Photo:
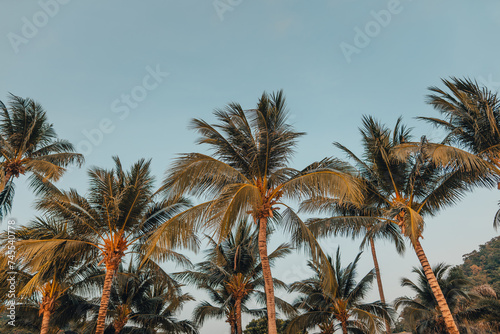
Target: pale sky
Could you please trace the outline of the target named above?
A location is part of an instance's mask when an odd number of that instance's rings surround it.
[[[440,78],[469,76],[497,91],[500,87],[499,53],[500,1],[429,0],[373,1],[364,0],[300,1],[296,0],[136,1],[79,1],[57,0],[25,1],[1,0],[0,7],[0,100],[6,102],[8,93],[34,98],[42,104],[60,137],[71,141],[85,154],[86,167],[68,173],[59,184],[63,188],[74,187],[84,194],[87,189],[86,169],[92,165],[112,167],[111,156],[118,155],[127,166],[143,157],[153,159],[153,170],[159,181],[176,154],[205,150],[195,145],[196,134],[186,128],[193,117],[213,121],[212,111],[232,101],[239,102],[245,108],[253,108],[262,93],[285,89],[292,122],[297,130],[307,132],[298,145],[293,167],[301,168],[326,156],[345,158],[331,143],[337,140],[360,154],[358,127],[363,114],[371,114],[392,127],[400,114],[418,136],[424,134],[438,140],[440,133],[415,120],[415,116],[438,116],[424,101],[428,86],[441,85]],[[460,264],[462,256],[498,234],[491,225],[500,195],[498,190],[477,190],[457,205],[428,220],[422,243],[432,265],[441,262]],[[401,277],[410,275],[411,267],[419,264],[411,249],[402,257],[397,256],[391,245],[378,244],[379,258],[388,301],[410,292],[399,286]],[[291,256],[274,268],[273,275],[290,282],[308,277],[305,256]],[[32,207],[33,197],[22,181],[18,183],[12,217],[25,225],[36,213]],[[342,239],[325,240],[325,249],[332,254],[340,244],[346,264],[357,254],[359,242]],[[201,329],[201,333],[229,330],[226,323],[210,321]],[[373,267],[369,252],[364,252],[359,273],[365,273]],[[195,303],[190,303],[178,318],[189,317]],[[276,233],[273,244],[287,240]],[[369,300],[379,299],[375,286]],[[188,290],[198,297],[199,293],[189,286]],[[165,268],[175,271],[168,263]]]

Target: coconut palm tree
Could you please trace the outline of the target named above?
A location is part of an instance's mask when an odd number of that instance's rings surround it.
[[[352,177],[338,169],[339,165],[334,159],[327,159],[312,165],[301,171],[293,169],[288,166],[298,138],[304,134],[296,131],[287,123],[287,112],[283,91],[273,94],[263,94],[255,109],[245,111],[239,104],[231,103],[225,109],[214,111],[219,123],[213,125],[203,120],[196,119],[190,124],[201,136],[198,142],[202,144],[208,144],[213,151],[212,155],[197,153],[185,154],[176,159],[165,180],[164,187],[170,195],[189,194],[202,197],[207,200],[190,211],[190,218],[196,218],[206,228],[215,230],[220,241],[231,232],[233,225],[240,219],[250,215],[258,226],[259,255],[261,261],[265,286],[269,333],[276,334],[276,315],[273,280],[267,250],[267,235],[268,225],[279,206],[285,206],[283,199],[299,200],[314,195],[325,195],[344,198],[359,199],[361,195],[356,183]],[[161,239],[161,230],[152,238],[152,244]],[[304,229],[306,226],[294,227]]]
[[[149,260],[145,265],[140,266],[140,261],[132,260],[125,271],[122,265],[116,277],[111,290],[108,316],[111,320],[105,332],[120,333],[155,333],[159,330],[163,330],[169,333],[187,333],[194,334],[198,333],[194,324],[186,320],[181,321],[175,318],[175,313],[182,309],[185,303],[194,299],[188,294],[182,293],[181,286],[157,265]],[[95,329],[95,322],[90,328]]]
[[[242,334],[242,312],[261,315],[263,310],[248,310],[245,305],[253,296],[265,303],[265,294],[260,290],[264,285],[258,252],[257,231],[252,231],[252,227],[246,221],[241,221],[235,232],[229,235],[220,245],[213,239],[209,237],[209,247],[206,252],[206,261],[197,264],[195,269],[182,272],[176,275],[189,283],[198,285],[197,287],[207,291],[214,305],[206,301],[201,302],[194,310],[194,319],[201,325],[209,317],[226,317],[226,321],[230,324],[232,334]],[[276,259],[284,257],[291,252],[289,245],[283,244],[268,256],[271,265]],[[293,307],[280,299],[276,298],[277,306],[288,315],[294,312]],[[287,287],[284,283],[278,280],[274,279],[276,287]]]
[[[73,164],[80,166],[84,160],[81,154],[74,153],[74,147],[70,142],[58,139],[52,124],[48,123],[46,113],[40,104],[31,99],[17,96],[10,94],[9,109],[0,100],[0,109],[1,113],[0,128],[0,218],[10,211],[14,194],[14,179],[21,175],[30,174],[30,184],[38,191],[46,180],[57,181],[63,174],[67,166]]]
[[[449,80],[442,80],[449,92],[437,87],[429,87],[432,94],[428,95],[428,103],[443,115],[444,119],[429,117],[421,117],[419,118],[445,130],[447,135],[444,141],[456,145],[457,150],[464,149],[474,154],[500,169],[500,98],[498,94],[480,86],[475,80],[467,79],[459,79],[453,77]],[[495,228],[500,227],[500,209],[495,216],[494,223]]]
[[[395,308],[403,308],[402,315],[417,333],[447,333],[446,325],[430,286],[427,280],[426,275],[422,269],[414,267],[412,272],[417,274],[418,279],[415,283],[406,277],[401,280],[402,287],[408,287],[417,294],[414,298],[404,297],[400,297],[395,300]],[[471,298],[466,290],[470,287],[470,283],[465,277],[458,268],[451,268],[451,266],[441,263],[432,268],[437,279],[451,311],[456,319],[461,319],[466,318],[466,313],[461,306],[469,302]],[[457,320],[458,326],[462,325]]]
[[[374,277],[373,269],[358,282],[355,281],[357,266],[361,253],[356,256],[355,260],[346,267],[342,268],[339,249],[338,248],[335,259],[329,258],[330,265],[335,274],[336,285],[325,285],[323,281],[325,277],[321,268],[314,261],[309,261],[309,266],[314,272],[314,277],[296,282],[291,285],[291,290],[302,293],[294,305],[305,312],[292,320],[287,329],[288,333],[294,333],[301,329],[307,329],[319,326],[323,333],[333,333],[340,328],[344,334],[351,333],[377,333],[383,329],[385,320],[391,322],[391,310],[384,304],[380,302],[368,303],[363,303],[364,298],[369,290]]]
[[[405,250],[404,240],[401,235],[396,224],[390,221],[379,220],[376,218],[382,216],[380,209],[376,209],[375,203],[368,204],[366,201],[369,199],[370,195],[367,191],[364,202],[361,206],[344,205],[331,201],[322,200],[322,206],[321,211],[324,212],[329,206],[328,214],[334,215],[333,217],[321,219],[320,218],[310,219],[308,223],[310,229],[313,234],[318,237],[337,236],[346,236],[354,238],[361,237],[360,251],[364,248],[369,247],[374,265],[375,274],[381,303],[386,304],[380,269],[375,246],[375,241],[381,239],[393,242],[399,254],[403,254]],[[313,200],[303,202],[301,206],[303,210],[310,211],[316,211],[317,207]],[[391,328],[388,321],[386,324],[386,332],[391,334]],[[369,217],[375,217],[370,220]]]
[[[379,218],[384,216],[384,208],[380,206],[380,198],[376,194],[377,180],[373,178],[374,174],[367,166],[357,163],[352,172],[360,181],[363,185],[363,201],[356,205],[327,198],[312,198],[301,203],[301,210],[308,212],[320,212],[332,217],[326,218],[316,218],[308,220],[308,225],[311,231],[316,237],[345,236],[355,238],[361,237],[360,250],[369,246],[372,256],[381,303],[386,303],[383,287],[380,268],[375,247],[375,241],[381,239],[391,241],[395,246],[398,253],[403,254],[405,250],[405,244],[397,225],[392,221]],[[409,130],[401,123],[401,119],[398,119],[389,143],[392,147],[406,142],[409,138]],[[334,145],[351,157],[355,156],[348,148],[335,141]],[[389,323],[386,323],[386,332],[390,334],[391,330]],[[366,127],[369,122],[368,117],[362,120]],[[366,138],[367,134],[362,132],[362,135]]]
[[[16,279],[17,298],[20,303],[21,312],[17,315],[21,318],[31,319],[28,326],[39,325],[41,334],[49,334],[51,328],[61,328],[71,321],[81,322],[85,320],[86,314],[93,306],[77,293],[87,292],[102,283],[102,271],[97,269],[96,263],[88,262],[78,245],[72,245],[58,245],[53,257],[44,263],[38,264],[23,261],[23,246],[18,249],[18,261],[21,266],[17,272]],[[16,232],[16,238],[26,241],[33,240],[48,240],[58,237],[69,239],[75,239],[67,231],[63,223],[56,221],[37,218],[27,226],[19,228]],[[9,270],[9,263],[3,263],[0,279],[3,283],[13,270]],[[36,317],[32,312],[37,312]]]
[[[150,173],[150,161],[140,160],[131,167],[130,171],[124,170],[119,159],[114,157],[115,168],[111,170],[94,167],[89,170],[90,184],[89,195],[86,199],[73,189],[68,191],[52,189],[38,201],[37,206],[47,217],[62,222],[70,233],[79,238],[69,240],[60,236],[45,240],[30,240],[20,243],[19,247],[25,247],[24,256],[36,264],[42,263],[54,256],[54,249],[63,245],[67,246],[80,245],[89,256],[100,258],[99,264],[105,264],[105,276],[95,334],[102,334],[105,328],[106,316],[113,279],[122,260],[127,253],[143,253],[142,247],[146,238],[156,227],[187,207],[188,203],[181,198],[166,200],[157,198],[153,190],[153,178]],[[165,228],[163,235],[169,245],[192,247],[196,247],[196,238],[185,226],[173,225]],[[186,259],[169,248],[162,248],[160,252],[152,256],[153,260],[163,260],[174,259],[185,263]]]
[[[474,155],[466,152],[450,151],[446,145],[429,143],[424,136],[420,142],[410,142],[410,131],[397,122],[394,131],[392,131],[369,116],[364,116],[361,130],[364,155],[362,159],[346,148],[342,148],[349,155],[363,175],[367,176],[366,190],[370,193],[375,209],[371,212],[380,214],[377,219],[383,221],[391,221],[400,226],[402,235],[409,239],[419,260],[423,267],[450,332],[456,334],[458,330],[420,242],[424,227],[423,216],[436,214],[440,209],[456,203],[464,193],[476,185],[491,184],[493,179],[489,165]],[[316,206],[321,207],[322,198],[317,198]],[[375,217],[371,214],[364,219],[372,219]]]

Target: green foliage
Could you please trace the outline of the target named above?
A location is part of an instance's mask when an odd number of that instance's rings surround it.
[[[412,272],[417,275],[418,280],[414,281],[404,277],[401,282],[402,286],[410,288],[416,295],[414,298],[400,297],[395,300],[395,307],[402,310],[401,316],[404,320],[403,323],[419,333],[446,333],[446,328],[444,320],[439,310],[438,305],[422,268],[413,267]],[[468,305],[470,305],[470,297],[466,290],[470,285],[469,281],[465,278],[460,268],[440,263],[432,268],[444,295],[447,303],[458,325],[463,325],[467,317],[465,313]]]
[[[482,334],[490,334],[497,333],[500,328],[500,301],[494,291],[488,285],[472,286],[470,281],[465,276],[460,266],[452,267],[441,263],[434,267],[433,270],[452,313],[461,333]],[[415,292],[416,296],[412,298],[400,297],[395,300],[395,307],[402,310],[396,329],[410,331],[417,333],[436,334],[447,333],[443,318],[438,309],[436,301],[422,269],[414,268],[413,273],[417,274],[418,278],[415,282],[406,278],[402,278],[402,286],[408,287]]]
[[[29,186],[37,192],[47,187],[48,181],[57,181],[64,173],[69,165],[82,165],[84,161],[83,155],[74,153],[74,147],[69,141],[58,139],[52,124],[49,123],[45,111],[42,106],[32,99],[24,98],[10,94],[9,108],[0,100],[0,219],[11,211],[14,194],[14,180],[22,175],[29,174]]]
[[[345,329],[357,333],[374,333],[384,329],[384,320],[391,324],[393,310],[381,302],[365,303],[363,301],[371,287],[374,276],[373,269],[356,283],[357,267],[361,252],[357,255],[353,262],[342,268],[339,248],[334,259],[329,256],[329,263],[335,277],[335,284],[324,284],[325,276],[319,266],[310,260],[309,267],[316,273],[313,277],[293,283],[290,290],[301,294],[295,303],[295,307],[305,312],[292,320],[290,325],[287,329],[288,333],[294,333],[302,329],[311,329],[317,326],[326,330],[330,333],[340,329]]]
[[[484,244],[479,246],[479,250],[474,250],[473,252],[463,255],[464,264],[461,266],[466,276],[471,279],[474,285],[490,284],[498,294],[500,291],[500,236],[492,239]]]
[[[262,276],[262,269],[258,253],[257,235],[252,226],[245,221],[241,221],[237,229],[220,244],[209,237],[209,246],[206,252],[205,261],[198,263],[193,270],[178,273],[177,277],[206,291],[210,297],[211,302],[203,301],[198,304],[193,313],[194,320],[200,325],[208,318],[227,318],[226,322],[235,328],[241,316],[236,310],[236,300],[240,301],[243,312],[259,316],[263,314],[262,309],[254,310],[248,309],[246,305],[250,298],[254,298],[258,303],[265,304],[265,295],[263,291],[264,283]],[[290,253],[291,249],[288,244],[282,244],[268,256],[271,265],[276,260]],[[275,297],[278,308],[288,316],[295,312],[292,306],[279,298]],[[276,288],[285,288],[285,283],[273,278]]]
[[[267,334],[267,318],[263,317],[264,318],[255,319],[251,321],[250,322],[246,327],[243,333],[246,334]],[[288,325],[290,321],[288,320],[277,319],[276,323],[277,323],[278,334],[285,334],[285,329]],[[307,330],[303,332],[299,332],[302,333],[307,334]]]

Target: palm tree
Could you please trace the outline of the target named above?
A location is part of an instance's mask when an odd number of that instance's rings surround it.
[[[443,115],[444,119],[428,117],[419,117],[448,132],[444,141],[457,145],[457,149],[465,149],[499,168],[500,168],[500,98],[497,93],[492,92],[485,87],[480,87],[476,81],[469,79],[459,79],[453,77],[449,80],[441,80],[450,92],[434,87],[428,89],[433,93],[428,96],[428,103]],[[500,226],[500,209],[495,216],[494,225],[496,229]]]
[[[242,334],[242,311],[255,314],[262,314],[262,310],[248,310],[245,305],[253,295],[265,302],[265,295],[258,289],[263,287],[264,283],[262,275],[262,268],[258,259],[258,251],[257,234],[251,231],[251,226],[242,220],[235,232],[231,234],[221,244],[209,237],[209,247],[206,253],[206,261],[197,264],[195,269],[179,273],[176,275],[189,283],[194,283],[200,288],[208,292],[215,305],[203,300],[195,309],[194,318],[200,325],[209,317],[215,317],[220,318],[225,316],[233,334]],[[288,244],[282,244],[268,256],[271,265],[276,259],[286,256],[291,250]],[[290,314],[294,311],[292,306],[276,297],[277,306],[286,313]],[[276,287],[287,287],[281,281],[274,279]]]
[[[33,320],[30,326],[35,323],[40,325],[40,334],[48,334],[51,327],[62,327],[71,321],[80,321],[85,320],[86,313],[93,307],[76,293],[90,290],[102,282],[102,272],[98,270],[95,263],[90,263],[84,258],[79,245],[66,246],[61,244],[55,251],[53,256],[48,261],[38,264],[22,261],[23,248],[19,249],[19,259],[21,267],[18,268],[16,281],[17,285],[17,297],[21,302],[20,308],[25,311],[18,315]],[[16,230],[16,237],[21,240],[48,240],[57,237],[73,239],[66,231],[63,223],[52,220],[44,220],[37,218],[28,226]],[[0,281],[4,282],[11,272],[7,263],[3,263]],[[37,316],[33,316],[32,312],[37,312]],[[41,315],[41,324],[38,320]]]
[[[90,186],[88,198],[81,196],[74,189],[67,191],[52,189],[38,201],[37,207],[52,219],[62,222],[71,235],[78,236],[77,240],[69,240],[59,236],[45,240],[27,240],[18,247],[25,247],[25,257],[37,263],[42,263],[54,256],[53,250],[57,247],[75,247],[80,244],[90,256],[102,259],[99,263],[105,265],[105,276],[96,329],[96,334],[104,333],[106,316],[113,279],[122,260],[127,252],[143,253],[143,244],[146,238],[156,227],[187,207],[188,203],[182,199],[167,200],[157,199],[153,190],[153,178],[150,173],[150,161],[140,160],[132,166],[129,172],[124,171],[119,158],[114,158],[115,168],[110,170],[94,167],[89,170]],[[192,247],[196,246],[196,240],[193,234],[182,226],[177,225],[165,228],[163,235],[170,245]],[[185,258],[170,249],[164,249],[153,257],[154,260],[176,259],[185,262]]]
[[[178,285],[176,291],[171,290],[176,288],[166,281],[162,280],[151,285],[146,297],[138,306],[136,313],[130,318],[138,325],[133,329],[124,333],[137,334],[154,334],[158,331],[177,334],[179,333],[198,334],[198,329],[190,320],[178,320],[175,316],[182,308],[186,302],[192,300],[191,296],[187,294],[182,294]]]
[[[184,320],[180,321],[173,317],[177,311],[181,310],[185,303],[194,299],[188,294],[182,294],[181,285],[174,280],[157,265],[148,260],[145,265],[140,266],[140,261],[131,260],[127,270],[122,270],[118,272],[111,291],[109,316],[112,320],[108,327],[107,331],[113,331],[113,333],[154,333],[158,330],[164,330],[170,333],[183,333],[198,334],[197,328],[189,321]]]
[[[219,123],[212,125],[200,119],[193,120],[191,125],[201,136],[198,142],[202,144],[208,144],[213,151],[213,156],[199,153],[185,154],[176,160],[166,178],[164,184],[164,190],[172,196],[188,193],[195,196],[204,196],[207,200],[190,211],[190,218],[196,217],[198,222],[202,222],[206,228],[215,229],[220,240],[229,234],[234,224],[241,218],[251,215],[258,226],[259,255],[261,261],[265,286],[269,333],[276,334],[276,315],[273,280],[267,250],[267,231],[270,218],[274,217],[279,206],[287,206],[281,201],[285,198],[298,200],[315,195],[326,195],[334,197],[357,199],[361,196],[355,180],[349,175],[340,171],[335,160],[326,159],[300,171],[288,167],[297,139],[304,134],[296,131],[287,123],[287,113],[283,91],[270,96],[264,92],[255,109],[244,111],[239,104],[231,103],[224,110],[215,110],[215,115]],[[161,231],[152,238],[152,244],[161,239]],[[306,226],[294,227],[304,229]]]
[[[366,189],[371,195],[375,209],[371,212],[380,214],[376,219],[394,222],[400,226],[402,234],[409,239],[426,274],[447,325],[449,332],[454,334],[458,332],[451,313],[419,240],[422,236],[424,225],[423,215],[433,215],[446,206],[454,204],[459,200],[464,192],[471,189],[474,185],[492,183],[490,168],[484,161],[471,154],[464,152],[449,151],[446,145],[429,143],[424,136],[420,142],[410,142],[410,131],[398,121],[393,131],[382,125],[371,117],[364,116],[361,131],[365,156],[361,159],[345,147],[340,146],[350,157],[367,180]],[[316,205],[320,207],[323,200],[319,198]],[[375,219],[371,214],[364,219]]]
[[[356,205],[340,202],[336,199],[318,198],[307,200],[301,203],[301,210],[308,212],[320,212],[333,216],[328,218],[316,218],[308,220],[308,225],[311,231],[316,237],[341,236],[346,236],[354,238],[361,237],[362,241],[360,245],[360,250],[369,246],[372,256],[380,299],[383,304],[386,304],[381,275],[375,245],[375,241],[381,239],[388,240],[394,243],[397,251],[400,255],[404,253],[405,249],[405,244],[397,225],[392,221],[377,219],[384,215],[383,209],[379,206],[379,199],[372,190],[375,186],[370,171],[360,166],[360,170],[353,169],[353,174],[357,176],[364,185],[364,191],[363,201]],[[400,144],[405,141],[408,135],[405,127],[399,127],[399,120],[394,132],[399,134],[395,136],[393,145]],[[338,147],[345,152],[352,154],[347,148],[339,143],[333,143]],[[390,334],[392,329],[387,321],[386,326],[386,332]]]
[[[304,310],[304,313],[292,320],[288,328],[288,333],[294,333],[301,329],[307,329],[319,326],[323,333],[333,333],[340,328],[344,334],[351,332],[362,333],[376,333],[384,328],[384,321],[391,322],[391,310],[382,302],[363,303],[364,298],[369,290],[374,277],[374,271],[372,270],[356,283],[355,279],[357,266],[361,253],[357,255],[354,261],[344,268],[341,266],[340,252],[337,248],[336,259],[329,258],[330,265],[335,274],[335,284],[324,285],[325,275],[317,263],[310,261],[308,265],[314,272],[314,276],[310,278],[292,284],[291,290],[303,294],[295,303],[296,308]]]
[[[418,333],[447,333],[446,325],[430,286],[427,280],[426,275],[422,269],[414,267],[412,272],[418,275],[418,279],[415,283],[406,277],[401,280],[402,287],[408,287],[417,294],[414,298],[404,297],[400,297],[395,300],[395,308],[403,308],[402,315],[414,330]],[[460,271],[458,268],[451,268],[451,266],[440,263],[432,269],[437,279],[448,304],[455,318],[460,319],[466,317],[466,312],[463,312],[461,306],[470,301],[470,297],[466,290],[471,284]]]
[[[38,191],[46,180],[57,181],[63,174],[67,165],[74,164],[81,165],[84,160],[81,154],[74,153],[74,146],[67,141],[58,139],[52,124],[48,123],[46,113],[40,104],[29,98],[22,98],[11,94],[9,109],[0,100],[0,109],[2,113],[0,123],[0,218],[10,211],[14,194],[14,186],[13,179],[30,172],[30,184]]]
[[[404,241],[399,231],[397,231],[397,225],[389,221],[382,221],[375,219],[361,219],[364,217],[380,217],[380,211],[377,216],[371,209],[375,209],[364,205],[363,207],[353,206],[348,207],[340,205],[333,209],[332,213],[339,215],[324,219],[311,219],[308,223],[313,234],[317,236],[342,235],[349,236],[353,238],[362,237],[362,241],[360,245],[360,250],[366,247],[370,248],[374,265],[375,274],[381,303],[386,304],[385,296],[382,281],[380,268],[375,247],[375,240],[383,239],[391,241],[395,244],[398,253],[403,255],[405,248]],[[386,324],[386,332],[390,334],[392,331],[388,321]],[[302,208],[315,205],[310,202],[303,204]],[[315,210],[311,207],[306,210]]]

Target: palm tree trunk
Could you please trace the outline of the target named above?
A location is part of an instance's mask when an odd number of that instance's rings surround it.
[[[113,327],[115,328],[115,330],[114,334],[119,334],[122,330],[124,328],[125,324],[123,324],[125,323],[121,324],[117,326]]]
[[[412,241],[413,246],[415,250],[417,256],[422,266],[427,279],[438,305],[440,311],[446,324],[447,330],[450,334],[459,334],[459,332],[452,315],[445,298],[430,265],[422,247],[418,239],[414,242]]]
[[[44,310],[43,313],[42,323],[41,330],[40,334],[46,334],[48,333],[50,328],[49,326],[50,322],[51,312],[48,310]]]
[[[118,323],[115,323],[113,326],[115,330],[115,334],[119,334],[124,327],[126,323],[127,322],[122,321]]]
[[[50,319],[55,307],[56,302],[58,294],[57,291],[58,284],[55,280],[55,273],[54,276],[54,280],[50,283],[46,283],[43,287],[43,294],[42,301],[40,307],[39,315],[42,315],[42,323],[41,330],[40,334],[47,334],[50,329]]]
[[[275,303],[273,280],[268,257],[267,250],[267,217],[259,218],[259,231],[258,238],[259,254],[261,262],[265,286],[266,301],[268,324],[268,334],[277,334],[276,318]]]
[[[382,303],[386,304],[386,302],[381,279],[380,270],[377,258],[374,242],[373,238],[370,237],[369,239],[372,255],[376,273],[376,277],[380,296],[380,299]],[[388,320],[386,319],[385,318],[386,332],[387,334],[391,334],[391,328]]]
[[[236,334],[236,326],[234,322],[230,322],[231,330],[231,334]]]
[[[235,302],[236,321],[237,334],[242,334],[243,330],[242,329],[242,318],[241,303],[242,303],[241,299],[237,299]]]
[[[343,334],[348,334],[347,327],[347,322],[343,320],[342,322],[341,320]]]
[[[105,329],[105,323],[111,291],[112,284],[114,276],[118,266],[116,263],[119,263],[119,261],[109,261],[112,262],[116,262],[112,264],[113,265],[106,266],[106,272],[103,289],[99,311],[98,316],[96,330],[95,334],[103,334]]]

